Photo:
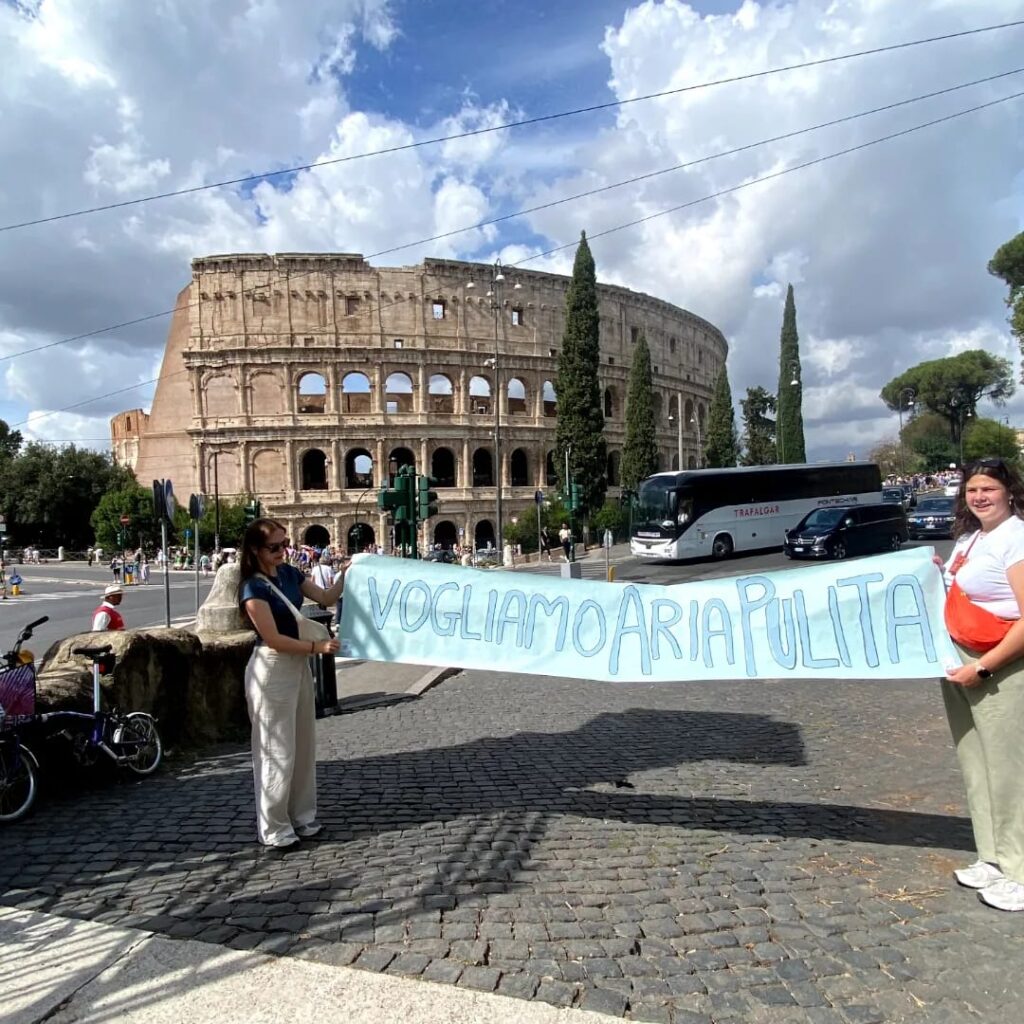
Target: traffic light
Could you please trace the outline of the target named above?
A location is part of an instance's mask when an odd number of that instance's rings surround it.
[[[395,486],[391,488],[382,487],[378,494],[378,507],[383,511],[390,512],[394,523],[396,546],[415,550],[416,512],[416,488],[415,469],[411,466],[403,466],[394,477]]]
[[[570,483],[569,494],[569,509],[572,511],[579,511],[581,502],[581,490],[580,485],[574,481]]]
[[[248,525],[261,517],[261,503],[254,499],[244,506],[245,523]]]
[[[429,489],[437,484],[436,480],[426,475],[422,475],[417,478],[417,519],[421,522],[439,514],[437,504],[438,496],[436,491]]]

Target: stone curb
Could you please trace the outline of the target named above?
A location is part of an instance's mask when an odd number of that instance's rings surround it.
[[[171,939],[137,930],[0,907],[0,931],[5,951],[5,976],[0,982],[6,1024],[100,1024],[115,1018],[123,1024],[244,1024],[274,1020],[305,1024],[344,1019],[349,1024],[378,1024],[382,1021],[402,1021],[406,1024],[456,1024],[487,1021],[491,1024],[598,1024],[609,1019],[586,1010],[557,1008],[541,1002],[527,1002],[497,993],[333,965],[306,959],[240,951],[188,939]]]
[[[446,666],[432,668],[421,677],[404,692],[408,695],[418,697],[439,683],[463,670],[457,667]]]

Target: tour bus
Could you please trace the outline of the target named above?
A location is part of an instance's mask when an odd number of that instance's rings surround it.
[[[858,462],[835,463],[745,467],[664,472],[649,477],[640,484],[631,533],[631,552],[638,557],[669,560],[709,556],[722,560],[735,552],[782,546],[785,532],[795,526],[807,512],[816,507],[881,502],[881,475],[877,464]]]

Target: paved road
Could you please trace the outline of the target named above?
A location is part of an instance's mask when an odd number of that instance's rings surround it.
[[[51,643],[74,633],[88,630],[93,612],[101,600],[103,588],[112,582],[110,571],[104,567],[88,567],[83,563],[50,563],[13,566],[24,579],[21,595],[0,602],[0,646],[6,648],[13,640],[19,627],[46,614],[51,620],[37,630],[31,646],[40,656]],[[165,600],[162,573],[153,572],[149,585],[127,587],[121,609],[128,627],[165,625]],[[195,583],[193,573],[171,571],[170,576],[172,625],[194,619],[195,605]],[[200,601],[208,593],[212,580],[200,578]]]
[[[29,820],[6,829],[0,866],[0,903],[187,937],[587,1008],[630,1019],[694,1024],[727,1021],[761,1024],[926,1024],[1024,1020],[1024,920],[988,909],[951,881],[950,871],[973,853],[960,782],[936,684],[876,679],[861,682],[779,681],[614,685],[467,671],[410,703],[318,722],[319,783],[325,834],[282,856],[254,847],[250,765],[244,748],[228,749],[140,783],[93,783],[75,794],[44,801]]]
[[[771,550],[736,556],[721,562],[705,559],[676,562],[649,561],[631,556],[627,545],[616,545],[610,552],[610,562],[616,567],[616,580],[668,584],[756,572],[793,569],[810,563],[790,560],[779,550]],[[606,571],[604,552],[592,550],[580,561],[584,578],[596,581],[604,580]],[[544,575],[559,576],[564,561],[559,558],[553,562],[532,563],[518,567],[517,571]],[[909,548],[933,547],[944,557],[948,557],[953,542],[943,539],[937,539],[931,542],[911,542],[905,546]]]

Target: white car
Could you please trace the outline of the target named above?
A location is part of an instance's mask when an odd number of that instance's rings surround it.
[[[959,492],[960,484],[959,480],[954,482],[951,482],[945,485],[943,491],[944,496],[951,497],[956,497]]]

